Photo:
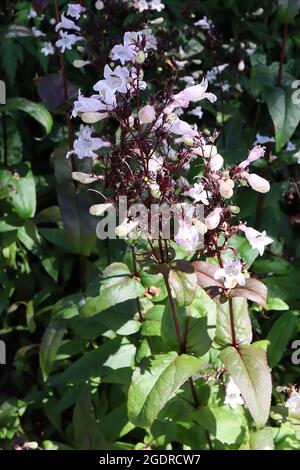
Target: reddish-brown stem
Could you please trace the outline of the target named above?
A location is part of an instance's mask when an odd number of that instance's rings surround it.
[[[65,115],[66,122],[68,134],[68,145],[70,151],[73,147],[73,128],[70,114],[69,110],[68,95],[68,86],[66,74],[64,58],[63,54],[59,50],[58,55],[60,67],[60,70],[63,82],[64,97]],[[60,20],[60,15],[58,2],[59,1],[55,0],[54,4],[55,8],[55,14],[57,24]],[[71,158],[72,170],[75,171],[75,164],[74,155],[72,155]]]
[[[231,332],[232,346],[238,349],[238,345],[236,340],[235,327],[234,313],[232,300],[230,297],[228,301],[229,302],[229,306],[230,324]],[[223,263],[220,252],[217,239],[215,234],[214,239],[214,243],[216,251],[216,254],[220,268],[223,268]]]
[[[4,164],[6,167],[8,164],[8,153],[7,138],[7,134],[6,117],[6,113],[4,112],[2,112],[2,128],[3,146]]]
[[[285,23],[282,34],[281,48],[280,53],[280,57],[278,73],[278,80],[277,78],[278,85],[281,85],[282,79],[283,68],[283,64],[285,59],[285,54],[286,44],[288,29],[288,25],[286,24]]]

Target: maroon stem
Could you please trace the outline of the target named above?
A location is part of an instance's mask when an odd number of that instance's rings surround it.
[[[278,73],[278,80],[277,78],[278,85],[281,85],[282,79],[283,65],[285,58],[286,40],[287,40],[288,26],[289,25],[285,24],[283,30],[282,35],[281,48],[280,53],[280,57]]]
[[[228,303],[229,301],[229,307],[230,323],[232,346],[238,349],[238,344],[236,340],[235,325],[234,312],[233,307],[233,303],[232,298],[229,298]],[[220,268],[223,268],[223,262],[220,253],[217,238],[215,234],[214,239],[214,243],[216,251],[216,254]]]
[[[8,151],[7,138],[7,134],[6,117],[6,113],[4,112],[2,112],[2,127],[3,145],[4,163],[5,166],[9,165],[8,164]]]

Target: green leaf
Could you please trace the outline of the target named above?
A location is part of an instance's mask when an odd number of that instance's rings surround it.
[[[167,347],[169,351],[170,350],[179,352],[180,348],[176,330],[173,316],[172,309],[169,302],[167,300],[165,307],[162,318],[161,329],[161,337],[164,343]],[[174,298],[174,301],[176,308],[179,329],[181,338],[185,337],[184,336],[187,323],[187,308],[183,306],[179,306]]]
[[[280,361],[293,334],[295,330],[299,315],[298,311],[287,311],[279,316],[273,325],[267,336],[267,340],[271,341],[268,350],[268,356],[270,365],[273,369]]]
[[[83,294],[74,294],[63,298],[58,301],[54,306],[51,313],[52,318],[57,318],[70,319],[79,314],[80,305],[83,300]]]
[[[200,318],[189,317],[188,322],[187,334],[186,347],[186,352],[191,355],[195,355],[199,357],[203,356],[210,349],[212,342],[212,340],[209,334],[208,317],[204,317]]]
[[[200,368],[202,364],[200,360],[188,355],[183,355],[179,356],[174,352],[159,355],[143,360],[139,367],[136,368],[133,374],[128,396],[128,413],[130,421],[138,427],[146,428],[152,424],[159,413],[165,405],[176,393],[188,378],[194,375]]]
[[[185,305],[190,305],[195,297],[195,293],[197,285],[197,276],[194,268],[191,263],[187,261],[181,260],[182,261],[177,261],[176,265],[169,271],[169,275],[168,279],[171,287],[175,294],[177,301],[180,306]]]
[[[242,440],[243,432],[246,429],[247,423],[243,412],[238,409],[232,409],[228,406],[210,407],[204,406],[195,411],[193,418],[205,429],[219,441],[226,444],[233,444]]]
[[[161,334],[161,326],[164,307],[163,305],[154,305],[146,314],[145,320],[142,325],[141,332],[142,336],[160,336]]]
[[[50,373],[52,366],[56,359],[57,352],[61,344],[65,331],[65,321],[61,319],[55,319],[50,322],[43,336],[40,348],[40,357],[39,355],[41,371],[42,369],[43,380],[46,381]]]
[[[89,208],[92,203],[92,199],[90,195],[85,189],[81,191],[76,188],[71,175],[72,171],[71,167],[71,163],[66,157],[66,153],[64,149],[60,148],[55,152],[54,159],[55,174],[57,183],[57,195],[62,218],[64,225],[66,235],[73,250],[77,253],[85,256],[89,255],[96,241],[96,221],[94,217],[89,214]]]
[[[39,103],[33,102],[25,98],[16,97],[8,99],[6,104],[3,109],[5,111],[13,111],[15,110],[22,111],[28,114],[42,125],[47,135],[50,133],[53,125],[53,120],[51,115],[47,109],[45,108],[43,104]]]
[[[52,378],[52,383],[56,385],[61,385],[71,383],[75,384],[83,382],[91,378],[101,377],[107,375],[114,370],[120,370],[123,368],[130,368],[132,365],[134,360],[136,349],[134,345],[130,343],[125,339],[116,338],[108,341],[98,348],[83,354],[77,361],[72,364],[60,374]]]
[[[299,4],[299,0],[281,0],[279,1],[278,2],[278,7],[277,14],[278,12],[278,17],[282,23],[288,24],[292,22],[299,12],[300,5]]]
[[[270,370],[267,363],[265,351],[261,348],[248,345],[240,345],[238,349],[230,346],[223,350],[220,354],[220,358],[231,375],[235,383],[240,390],[243,398],[257,426],[263,426],[268,419],[271,401],[272,385]]]
[[[2,170],[0,174],[0,185],[9,186],[11,189],[8,196],[8,200],[12,205],[20,217],[24,219],[32,217],[35,215],[36,207],[36,190],[34,178],[29,163],[18,164],[15,168],[14,174],[7,170]]]
[[[274,444],[273,440],[272,429],[270,428],[264,428],[250,434],[250,446],[251,450],[274,450]]]
[[[281,299],[279,298],[273,297],[275,298],[269,298],[267,299],[267,303],[266,310],[270,311],[274,310],[275,311],[282,311],[287,310],[289,309],[289,305]]]
[[[289,85],[284,87],[276,87],[272,90],[263,92],[263,97],[266,102],[275,127],[276,152],[279,152],[287,143],[296,129],[300,121],[300,105],[293,102],[292,96],[293,90]]]
[[[107,449],[107,444],[99,423],[98,423],[96,419],[90,392],[89,386],[86,386],[81,393],[74,409],[73,419],[74,439],[74,447],[79,450],[103,450]]]
[[[103,279],[100,291],[100,295],[94,298],[90,297],[86,298],[86,303],[81,310],[81,314],[85,316],[90,316],[101,312],[119,303],[125,302],[127,300],[136,298],[143,295],[145,293],[145,289],[142,285],[139,279],[135,278],[125,264],[116,261],[106,268],[103,273]]]
[[[238,344],[250,344],[252,340],[252,327],[248,311],[248,307],[247,300],[238,296],[237,298],[232,299],[233,311],[234,315],[235,333],[236,340]],[[228,301],[222,304],[218,304],[217,309],[217,321],[215,341],[218,345],[224,346],[232,344],[232,342],[229,302]]]

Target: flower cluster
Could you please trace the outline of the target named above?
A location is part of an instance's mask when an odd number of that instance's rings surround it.
[[[56,47],[60,49],[63,54],[66,49],[72,49],[73,45],[84,38],[80,35],[81,29],[75,22],[72,18],[76,20],[80,19],[81,14],[87,9],[78,3],[74,4],[70,3],[67,10],[66,15],[62,14],[60,22],[56,25],[55,29],[59,34],[60,38],[56,42]]]
[[[208,90],[208,80],[203,80],[178,92],[173,81],[160,95],[151,95],[147,103],[142,103],[142,94],[146,87],[142,66],[156,49],[156,41],[150,29],[136,32],[125,32],[123,42],[112,47],[111,55],[114,65],[105,65],[104,77],[94,85],[94,94],[88,98],[80,94],[74,104],[73,117],[80,116],[84,123],[91,124],[109,118],[116,120],[120,128],[118,140],[104,141],[98,137],[92,137],[93,128],[82,125],[72,150],[67,156],[74,154],[80,158],[89,157],[100,161],[105,171],[102,175],[100,193],[107,201],[92,207],[92,213],[99,215],[118,204],[119,197],[127,196],[130,205],[142,204],[149,209],[154,205],[173,207],[179,204],[179,218],[177,226],[173,226],[173,239],[187,250],[194,251],[199,248],[199,239],[204,237],[203,252],[208,257],[219,256],[224,252],[225,256],[214,276],[228,290],[245,285],[245,266],[233,249],[234,257],[228,255],[227,251],[232,237],[239,233],[244,234],[253,249],[257,249],[261,256],[273,239],[240,221],[233,222],[240,209],[231,202],[238,187],[248,186],[260,193],[266,193],[270,188],[268,181],[256,174],[249,171],[249,165],[264,157],[265,148],[259,145],[254,146],[244,161],[230,168],[226,164],[216,145],[218,133],[214,133],[210,138],[204,137],[196,126],[180,117],[191,104],[206,99],[212,103],[218,98]],[[151,217],[142,223],[136,213],[129,211],[116,230],[116,234],[136,238],[146,226],[147,239],[153,239]],[[200,169],[193,184],[189,183],[187,177],[191,164]],[[195,216],[194,207],[200,205],[204,208],[202,220]],[[163,214],[160,210],[158,238],[162,237]],[[82,177],[84,181],[93,180],[93,173]],[[223,240],[222,246],[217,246],[220,236]],[[103,147],[107,147],[105,154],[100,152]]]
[[[126,0],[122,0],[127,4],[132,5],[135,9],[142,13],[143,12],[149,10],[153,10],[159,12],[161,12],[165,7],[165,5],[160,1],[162,0],[132,0],[134,1]]]

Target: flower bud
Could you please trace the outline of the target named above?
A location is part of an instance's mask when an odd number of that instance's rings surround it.
[[[234,182],[230,179],[226,180],[221,180],[219,183],[219,188],[221,196],[225,199],[231,198],[233,194],[233,192]]]
[[[238,206],[229,206],[229,210],[230,210],[232,214],[236,215],[240,213],[240,207]]]
[[[202,146],[197,147],[199,148],[194,148],[192,151],[193,153],[201,156],[205,158],[211,158],[217,155],[217,147],[212,145],[206,145]]]
[[[138,221],[129,221],[128,218],[125,218],[120,225],[116,227],[115,232],[116,235],[120,237],[124,237],[127,235],[138,226]]]
[[[208,229],[205,223],[204,223],[197,219],[193,218],[192,221],[197,230],[200,235],[205,235],[206,232],[207,234]]]
[[[104,5],[103,1],[99,0],[97,0],[95,4],[95,8],[99,11],[103,10],[104,6]]]
[[[143,51],[139,51],[136,56],[135,59],[136,63],[139,64],[143,64],[145,62],[146,58],[146,57]]]
[[[160,186],[156,183],[151,183],[150,186],[151,193],[154,198],[159,198],[161,195]]]
[[[205,225],[207,226],[208,230],[212,230],[216,228],[217,228],[220,223],[220,218],[222,210],[221,208],[215,208],[205,219]]]
[[[154,120],[156,116],[155,109],[153,106],[149,105],[144,105],[146,106],[142,107],[138,113],[138,115],[139,119],[142,124],[148,124],[154,121]]]
[[[238,69],[240,72],[244,71],[245,67],[245,64],[243,60],[241,60],[238,65]]]
[[[190,146],[193,144],[193,139],[192,137],[188,135],[184,135],[183,137],[183,141],[185,145]]]
[[[255,191],[262,193],[266,193],[270,190],[270,186],[269,182],[265,179],[257,175],[252,173],[253,174],[248,174],[246,177],[249,184]]]
[[[105,204],[100,204],[92,205],[89,210],[89,213],[92,215],[96,216],[100,216],[106,211],[112,207],[113,207],[113,204],[111,203],[103,203]]]
[[[159,17],[153,20],[149,21],[150,24],[162,24],[164,22],[164,18],[163,17]]]
[[[102,120],[108,117],[108,113],[91,112],[89,113],[83,113],[81,116],[82,121],[88,124],[92,124]]]
[[[215,154],[217,155],[212,156],[209,162],[209,166],[212,171],[215,172],[221,169],[223,165],[224,161],[223,157],[219,154]]]
[[[73,66],[76,68],[81,68],[91,63],[89,62],[91,61],[78,60],[78,59],[73,61]]]

